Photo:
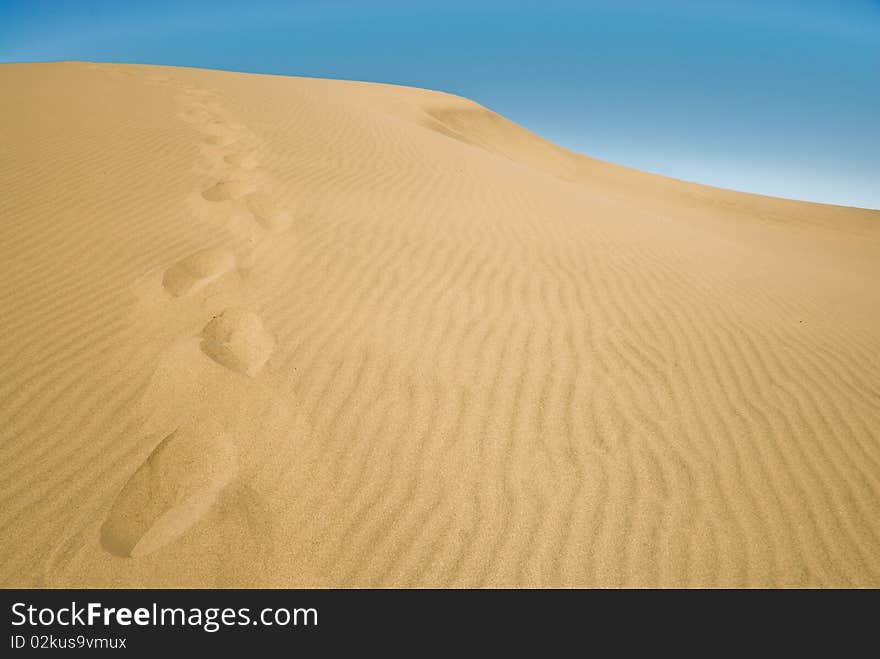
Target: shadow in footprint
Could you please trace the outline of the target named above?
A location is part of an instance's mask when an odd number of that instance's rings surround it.
[[[229,134],[219,135],[210,135],[205,139],[205,143],[211,146],[216,146],[221,147],[228,146],[238,141],[238,138]]]
[[[253,185],[245,181],[221,181],[202,192],[202,196],[205,200],[216,202],[234,200],[240,198],[252,190]]]
[[[274,350],[274,339],[265,328],[262,320],[256,313],[236,308],[227,308],[207,324],[202,333],[201,347],[204,353],[220,364],[232,370],[253,377],[262,369]]]

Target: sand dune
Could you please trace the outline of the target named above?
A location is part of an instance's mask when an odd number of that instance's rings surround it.
[[[170,587],[177,586],[880,586],[880,212],[759,197],[666,179],[570,153],[464,98],[396,86],[163,67],[74,63],[0,65],[0,198],[3,340],[0,344],[0,586]]]

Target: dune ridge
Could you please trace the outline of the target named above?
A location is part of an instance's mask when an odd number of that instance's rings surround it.
[[[151,66],[69,62],[0,66],[1,83],[13,101],[0,107],[3,341],[0,345],[0,585],[66,587],[311,586],[502,587],[878,587],[880,574],[880,212],[761,197],[658,177],[568,152],[469,100],[439,92],[388,85]]]

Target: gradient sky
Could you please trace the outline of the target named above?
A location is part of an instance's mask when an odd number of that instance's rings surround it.
[[[444,90],[470,97],[566,147],[599,158],[679,178],[752,192],[880,209],[880,0],[506,0],[380,2],[327,0],[170,1],[124,2],[113,0],[0,0],[0,61],[85,60],[183,65],[241,71],[379,81]]]

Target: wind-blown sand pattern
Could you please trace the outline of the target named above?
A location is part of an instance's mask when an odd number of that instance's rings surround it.
[[[0,182],[3,340],[0,344],[0,586],[172,587],[179,586],[880,586],[880,212],[747,195],[653,176],[567,152],[468,100],[441,93],[395,86],[148,66],[61,63],[0,65]]]

